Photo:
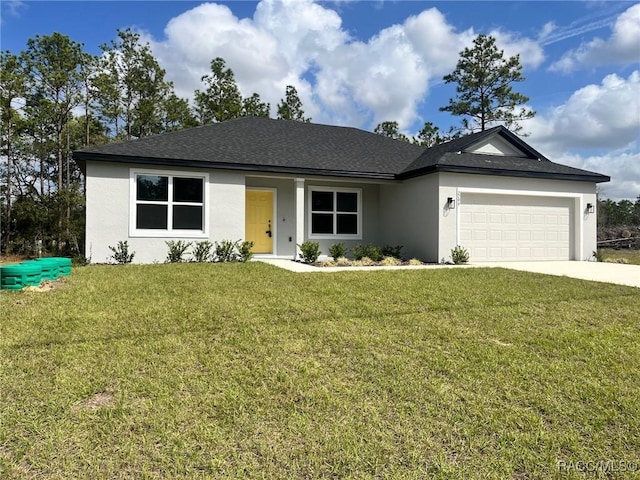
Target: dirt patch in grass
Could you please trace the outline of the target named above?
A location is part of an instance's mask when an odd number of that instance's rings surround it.
[[[24,288],[23,290],[29,292],[48,292],[60,288],[63,284],[62,279],[57,281],[44,281],[38,286],[29,286]]]
[[[113,406],[115,402],[115,397],[113,393],[109,391],[104,391],[95,394],[85,400],[74,408],[77,410],[96,410],[102,408]]]

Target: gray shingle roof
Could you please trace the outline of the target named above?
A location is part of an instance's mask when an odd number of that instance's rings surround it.
[[[155,136],[83,149],[73,153],[76,159],[130,160],[153,159],[156,164],[178,164],[182,165],[237,168],[286,172],[295,171],[311,173],[393,178],[426,149],[357,129],[281,120],[248,117]]]
[[[491,129],[469,135],[426,149],[424,153],[410,164],[398,177],[403,178],[409,178],[437,171],[532,177],[605,182],[611,180],[608,176],[552,162],[503,126],[499,126]],[[524,157],[490,155],[472,153],[465,151],[471,146],[496,135],[501,136],[524,153]]]
[[[74,160],[108,161],[173,166],[187,166],[287,173],[394,179],[409,178],[438,171],[567,179],[601,182],[610,180],[606,176],[554,163],[549,160],[502,126],[463,137],[428,149],[353,128],[250,117],[155,136],[87,148],[74,152]],[[466,153],[467,148],[494,135],[500,135],[524,153],[527,158]]]

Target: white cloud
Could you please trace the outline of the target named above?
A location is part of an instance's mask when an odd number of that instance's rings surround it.
[[[247,96],[256,91],[272,105],[272,111],[283,95],[287,84],[295,85],[304,105],[305,112],[317,122],[343,124],[368,128],[383,120],[397,120],[404,129],[417,119],[417,108],[428,94],[429,86],[454,69],[460,51],[466,46],[470,46],[475,35],[473,30],[457,31],[435,7],[380,31],[367,40],[356,41],[343,29],[341,18],[336,11],[309,0],[263,0],[257,5],[253,18],[238,19],[227,6],[212,3],[202,4],[172,19],[165,29],[165,39],[158,40],[145,36],[180,96],[192,98],[194,89],[201,88],[201,76],[208,74],[211,59],[222,56],[233,71],[242,93]],[[502,30],[492,32],[507,55],[520,54],[524,66],[537,67],[543,60],[542,48],[534,41]]]
[[[629,199],[634,201],[640,194],[640,153],[636,152],[624,152],[618,153],[614,152],[609,154],[583,157],[579,155],[561,155],[553,159],[554,161],[579,168],[604,174],[611,177],[611,181],[599,184],[600,194],[601,198],[609,198],[616,201],[623,199]]]
[[[638,142],[640,130],[640,71],[635,71],[626,79],[613,74],[606,76],[599,85],[588,85],[574,92],[565,103],[546,112],[538,112],[537,116],[525,123],[525,129],[531,132],[531,138],[551,150],[558,151],[597,149],[613,149],[624,148]]]
[[[573,71],[581,66],[593,66],[619,64],[630,64],[640,62],[640,4],[636,4],[625,11],[616,19],[611,36],[605,40],[597,37],[590,41],[582,44],[576,49],[571,50],[566,53],[557,61],[550,66],[549,70],[567,73]]]
[[[624,198],[635,199],[640,193],[640,154],[638,150],[640,143],[640,71],[635,71],[626,79],[613,74],[606,76],[599,85],[588,85],[574,92],[566,102],[545,112],[538,112],[537,116],[525,123],[525,129],[531,133],[527,141],[551,160],[579,168],[611,176],[611,183],[600,184],[602,195],[616,200]]]
[[[521,64],[526,68],[537,68],[543,62],[545,58],[543,50],[538,42],[529,38],[519,36],[501,29],[497,29],[488,33],[496,39],[496,43],[499,48],[504,50],[505,57],[510,57],[519,54]]]

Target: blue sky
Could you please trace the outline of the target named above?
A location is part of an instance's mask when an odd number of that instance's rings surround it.
[[[454,93],[453,86],[443,84],[441,76],[453,70],[460,51],[479,33],[494,35],[507,55],[520,54],[526,80],[515,88],[530,97],[529,106],[537,111],[537,117],[523,124],[530,143],[552,160],[610,175],[613,181],[601,186],[602,197],[635,199],[640,193],[640,4],[632,2],[591,1],[585,2],[405,2],[383,1],[361,2],[313,2],[309,0],[264,0],[260,2],[133,2],[24,2],[1,0],[1,48],[17,53],[25,48],[27,38],[59,32],[85,44],[86,51],[99,54],[99,45],[115,38],[117,28],[133,27],[148,41],[179,95],[191,97],[214,57],[221,56],[234,71],[243,94],[259,93],[275,107],[288,84],[296,85],[307,113],[317,123],[347,125],[370,130],[382,120],[397,120],[406,134],[415,134],[427,120],[446,130],[460,120],[438,111]]]

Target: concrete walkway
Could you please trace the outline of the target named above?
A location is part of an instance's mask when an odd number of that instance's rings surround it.
[[[523,271],[575,278],[579,279],[595,281],[630,286],[640,288],[640,265],[633,265],[598,262],[568,261],[541,261],[539,262],[495,262],[476,264],[478,266],[508,268]]]
[[[395,270],[403,269],[407,270],[457,268],[487,268],[498,267],[536,273],[546,274],[630,286],[640,288],[640,265],[631,265],[595,262],[565,261],[525,262],[493,262],[454,266],[454,265],[391,266],[363,267],[317,267],[285,259],[255,259],[290,271],[302,273],[328,273],[333,272],[356,271]]]

